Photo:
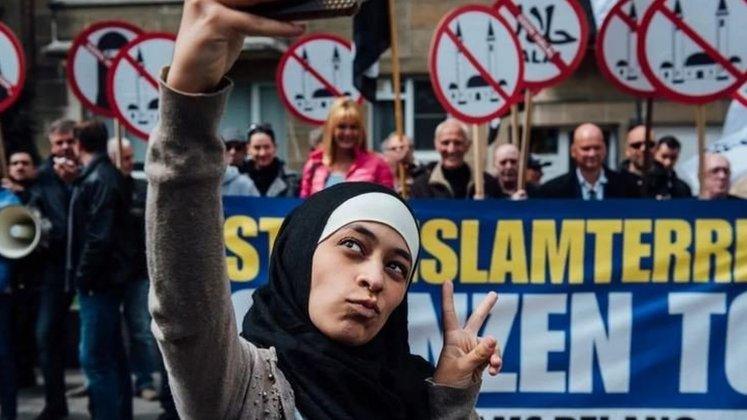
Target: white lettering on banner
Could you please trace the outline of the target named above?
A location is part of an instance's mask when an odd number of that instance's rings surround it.
[[[726,343],[725,366],[727,380],[733,389],[742,394],[747,394],[747,350],[747,293],[743,293],[734,299],[731,304],[729,310]]]
[[[567,294],[524,294],[521,315],[521,347],[522,355],[520,367],[520,392],[556,392],[561,393],[565,391],[566,373],[562,371],[548,371],[548,353],[553,352],[560,352],[565,350],[565,331],[554,331],[549,329],[549,314],[566,314]]]
[[[672,293],[668,295],[669,314],[682,315],[682,335],[680,369],[679,391],[683,393],[708,393],[708,368],[711,322],[711,314],[724,314],[726,310],[726,294],[720,293],[694,293]]]
[[[520,296],[517,294],[500,294],[499,299],[499,303],[494,306],[485,324],[484,335],[491,335],[496,338],[502,354],[505,353],[505,347],[514,324],[518,310]],[[486,373],[483,376],[482,392],[515,392],[517,388],[517,374],[513,372],[507,372],[505,366],[500,375],[495,376],[491,376]],[[481,302],[486,295],[481,293],[473,295],[473,302]]]
[[[441,308],[436,306],[430,293],[408,293],[408,327],[411,353],[420,355],[429,361],[437,362],[443,345],[443,338],[441,326],[437,321],[436,314],[441,312]],[[466,318],[468,293],[454,293],[454,306],[461,326],[465,324]]]
[[[571,337],[569,375],[569,392],[591,393],[593,384],[594,360],[595,352],[599,362],[599,368],[606,392],[629,393],[632,328],[632,293],[610,293],[608,299],[608,328],[605,327],[595,293],[578,293],[571,296],[571,317],[570,324],[574,326],[570,331]]]
[[[630,393],[632,352],[634,293],[615,292],[605,295],[584,292],[567,294],[501,294],[480,335],[494,336],[503,352],[507,347],[520,349],[519,357],[513,355],[508,359],[519,366],[504,364],[501,374],[493,378],[485,372],[481,393],[547,392],[554,393]],[[728,306],[726,293],[679,292],[667,294],[668,314],[681,317],[682,342],[679,369],[679,394],[708,393],[709,373],[720,368],[709,363],[709,347],[724,348],[725,355],[715,355],[713,363],[722,363],[729,386],[736,392],[747,396],[747,311],[747,292],[736,296]],[[410,347],[413,354],[418,354],[435,363],[441,351],[443,337],[437,314],[441,309],[435,293],[413,292],[408,294]],[[454,295],[455,308],[460,323],[464,323],[467,316],[480,302],[486,294],[461,292]],[[231,297],[239,331],[251,300],[252,288],[234,291]],[[549,354],[556,352],[567,353],[568,369],[549,370]],[[550,329],[549,315],[561,315],[563,325]],[[726,327],[726,336],[712,334],[712,323]],[[603,390],[594,389],[595,368],[600,374]],[[606,311],[601,311],[599,301],[606,299],[608,303]],[[724,419],[747,417],[732,417],[730,413],[743,411],[726,410]],[[519,345],[508,346],[510,340],[519,340]],[[723,315],[712,320],[713,315]],[[566,350],[566,336],[569,344]]]

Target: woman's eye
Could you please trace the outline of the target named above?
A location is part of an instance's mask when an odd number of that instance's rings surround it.
[[[343,246],[353,251],[358,252],[362,252],[363,250],[361,245],[357,242],[353,240],[349,239],[344,239],[341,243]]]
[[[408,271],[407,267],[406,267],[402,264],[397,262],[393,262],[389,264],[389,269],[396,273],[397,276],[404,278],[406,278]]]

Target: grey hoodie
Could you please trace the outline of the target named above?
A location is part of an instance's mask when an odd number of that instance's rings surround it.
[[[222,185],[222,196],[259,196],[261,195],[251,178],[239,172],[238,168],[230,165],[227,165],[223,178]]]
[[[232,84],[225,79],[214,93],[189,95],[176,92],[161,81],[160,122],[150,139],[146,167],[149,182],[146,211],[146,244],[150,281],[149,308],[153,318],[152,330],[162,351],[177,409],[181,419],[298,419],[292,388],[279,368],[274,347],[260,348],[239,337],[226,272],[223,215],[219,186],[226,172],[223,157],[224,146],[215,133]],[[462,389],[440,385],[428,380],[432,420],[478,419],[473,410],[481,384],[478,380],[470,387]]]

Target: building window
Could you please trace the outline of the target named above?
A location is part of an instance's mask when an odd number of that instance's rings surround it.
[[[433,137],[436,126],[446,118],[447,114],[438,101],[433,91],[430,80],[426,78],[417,78],[413,80],[414,94],[413,112],[414,124],[414,139],[417,151],[427,151],[434,150]]]

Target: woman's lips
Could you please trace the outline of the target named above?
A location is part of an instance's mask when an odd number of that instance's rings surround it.
[[[375,300],[361,300],[350,299],[348,302],[356,315],[361,316],[365,318],[372,318],[377,317],[380,311]]]

